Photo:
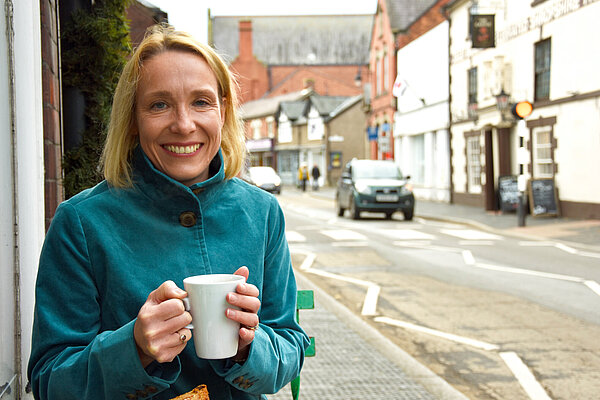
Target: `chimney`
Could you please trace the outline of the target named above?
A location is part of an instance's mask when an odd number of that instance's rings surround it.
[[[238,55],[239,59],[244,61],[251,60],[253,56],[252,39],[252,20],[239,20],[239,42]]]

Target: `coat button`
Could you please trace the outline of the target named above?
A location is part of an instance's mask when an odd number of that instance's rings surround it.
[[[186,212],[181,213],[179,217],[180,224],[185,227],[191,227],[195,225],[197,220],[195,213],[190,211],[186,211]]]

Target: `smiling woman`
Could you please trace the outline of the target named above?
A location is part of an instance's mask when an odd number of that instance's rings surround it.
[[[295,320],[296,285],[285,235],[283,214],[275,197],[237,178],[246,153],[243,133],[237,115],[236,86],[227,66],[213,50],[184,33],[158,26],[147,35],[126,64],[115,93],[107,141],[103,153],[105,181],[60,204],[47,234],[39,262],[31,358],[27,369],[35,399],[106,399],[137,398],[170,399],[203,384],[215,399],[266,399],[264,393],[275,393],[299,374],[309,340]],[[201,321],[193,321],[195,330],[190,330],[191,315],[184,306],[183,280],[189,276],[230,273],[245,278],[220,301],[228,306],[223,316],[238,326],[236,355],[223,359],[199,359],[190,338],[198,333]],[[210,346],[212,342],[198,335],[194,341]]]

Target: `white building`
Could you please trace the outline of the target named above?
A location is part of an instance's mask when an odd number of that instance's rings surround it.
[[[0,392],[2,399],[20,399],[33,398],[25,390],[27,382],[26,371],[30,350],[35,280],[39,255],[45,232],[44,213],[43,128],[40,20],[40,0],[1,0],[0,5],[0,96],[3,100],[0,110],[0,219]]]
[[[414,192],[417,198],[446,202],[450,202],[450,179],[448,97],[448,22],[444,21],[405,46],[399,49],[397,55],[398,84],[397,93],[397,110],[394,120],[394,152],[396,161],[405,175],[410,175],[414,187]]]
[[[491,211],[498,208],[498,177],[505,175],[521,175],[521,165],[524,179],[547,180],[555,185],[558,214],[571,217],[600,218],[600,76],[600,54],[594,38],[600,37],[600,0],[503,0],[454,0],[446,8],[450,22],[450,62],[452,198],[454,202],[483,206]],[[470,32],[471,15],[494,15],[495,48],[473,48],[473,41],[482,37]],[[533,102],[533,113],[527,118],[520,135],[510,111],[499,112],[496,96],[503,91],[509,95],[509,104],[523,100]]]

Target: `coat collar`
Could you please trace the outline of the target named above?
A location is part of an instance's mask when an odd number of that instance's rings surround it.
[[[209,178],[205,181],[193,185],[189,187],[173,179],[154,167],[139,145],[134,149],[132,160],[134,185],[139,188],[148,196],[154,198],[158,197],[162,198],[174,196],[181,196],[186,197],[190,195],[194,196],[207,193],[224,181],[225,177],[223,158],[221,148],[209,165]]]

